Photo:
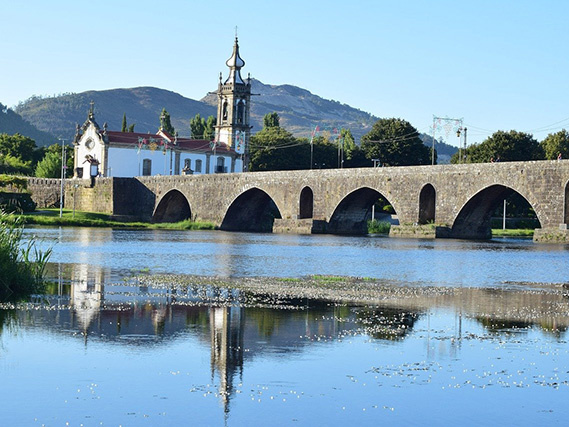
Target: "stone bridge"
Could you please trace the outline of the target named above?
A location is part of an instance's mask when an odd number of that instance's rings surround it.
[[[569,206],[569,160],[556,161],[507,162],[477,164],[263,172],[186,176],[172,176],[98,179],[94,187],[73,185],[78,181],[66,180],[65,207],[72,208],[74,202],[79,210],[106,212],[118,216],[165,222],[172,222],[188,218],[212,222],[224,230],[305,233],[364,234],[372,205],[382,196],[394,208],[400,225],[392,228],[392,234],[473,239],[482,239],[491,237],[490,217],[511,193],[517,192],[532,206],[541,225],[536,231],[535,240],[568,240]]]

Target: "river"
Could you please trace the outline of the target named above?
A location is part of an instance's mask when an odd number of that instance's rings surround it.
[[[26,236],[37,236],[43,249],[53,246],[47,295],[34,297],[31,302],[0,307],[0,399],[4,404],[0,414],[1,425],[292,425],[377,425],[383,423],[484,425],[498,423],[508,425],[565,424],[569,414],[566,398],[569,390],[569,347],[567,343],[569,320],[569,245],[538,245],[527,239],[499,239],[480,241],[395,239],[365,236],[291,235],[185,231],[34,227],[26,230]],[[342,280],[357,290],[355,298],[350,289],[336,298],[295,295],[289,288],[300,286],[321,290]],[[261,291],[224,287],[227,282],[258,284]]]

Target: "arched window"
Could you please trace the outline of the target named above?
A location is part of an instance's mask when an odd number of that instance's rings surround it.
[[[222,120],[224,120],[224,121],[228,119],[228,108],[227,101],[224,101],[222,109]]]
[[[237,106],[237,123],[240,124],[244,123],[244,105],[243,101],[239,101],[238,105]]]

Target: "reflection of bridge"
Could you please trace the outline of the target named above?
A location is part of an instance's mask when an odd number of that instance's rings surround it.
[[[559,161],[509,162],[500,163],[374,168],[267,172],[197,176],[176,176],[100,179],[93,188],[80,188],[76,198],[77,208],[160,221],[176,221],[187,218],[212,222],[226,230],[341,233],[350,234],[364,233],[371,206],[382,196],[397,213],[401,225],[393,230],[405,233],[425,234],[435,237],[490,238],[490,218],[493,211],[514,191],[524,197],[534,210],[541,225],[535,236],[567,240],[569,217],[569,160]],[[67,185],[65,207],[72,207],[74,190],[71,180]]]

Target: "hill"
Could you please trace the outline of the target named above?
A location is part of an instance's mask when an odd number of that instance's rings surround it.
[[[270,85],[264,84],[258,80],[252,78],[252,102],[251,121],[254,127],[252,132],[256,132],[262,129],[263,116],[268,113],[275,112],[279,114],[281,126],[291,132],[298,137],[309,137],[314,128],[318,125],[320,129],[349,128],[358,141],[366,133],[367,133],[378,118],[370,114],[337,101],[325,99],[313,94],[307,90],[291,85]],[[209,94],[200,100],[212,106],[217,106],[217,98],[215,94]]]
[[[69,141],[74,137],[76,123],[82,124],[85,120],[92,100],[95,104],[95,115],[100,126],[107,122],[110,130],[120,130],[124,113],[129,125],[134,123],[136,132],[156,132],[159,126],[159,117],[163,107],[170,113],[172,123],[181,136],[186,137],[190,136],[189,120],[198,113],[203,117],[216,114],[217,98],[215,94],[208,94],[199,101],[188,98],[174,92],[153,87],[138,87],[134,88],[97,91],[89,91],[76,94],[67,94],[51,97],[33,97],[19,104],[16,108],[16,112],[43,132],[63,137]],[[269,85],[253,79],[252,86],[251,121],[253,134],[262,129],[263,115],[274,111],[279,114],[282,126],[298,137],[309,137],[316,124],[323,130],[331,130],[335,128],[350,128],[357,142],[372,126],[378,118],[368,113],[333,100],[328,100],[313,94],[305,89],[290,85]],[[447,159],[446,152],[456,148],[449,146],[437,145],[441,164]],[[431,139],[427,135],[423,135],[425,143],[430,147]]]
[[[89,91],[76,94],[66,94],[54,97],[33,97],[19,104],[16,109],[20,115],[43,131],[56,135],[63,135],[67,138],[73,138],[76,123],[82,124],[86,117],[90,101],[94,101],[96,118],[101,126],[106,120],[110,129],[120,129],[124,112],[129,124],[135,123],[135,130],[139,132],[155,132],[159,125],[159,118],[162,108],[166,108],[170,115],[172,123],[181,136],[190,136],[189,120],[198,113],[203,117],[216,114],[217,98],[215,94],[209,94],[199,101],[186,98],[174,92],[152,87],[138,87],[138,88]],[[253,97],[252,101],[251,122],[254,133],[262,129],[263,116],[267,113],[275,111],[279,113],[282,126],[296,135],[308,137],[317,124],[321,129],[350,128],[357,139],[368,131],[377,118],[367,113],[336,101],[327,100],[317,96],[304,89],[289,85],[276,86],[264,84],[257,80],[252,80],[252,92],[259,95]]]
[[[90,102],[94,101],[96,118],[100,126],[107,122],[110,130],[120,130],[123,116],[126,112],[128,124],[135,124],[135,132],[156,132],[159,126],[159,119],[162,108],[166,108],[170,115],[172,124],[179,132],[180,136],[189,136],[189,119],[199,112],[203,116],[216,115],[216,109],[207,104],[184,97],[174,92],[152,87],[140,87],[127,89],[116,89],[100,91],[89,91],[76,94],[67,94],[54,97],[33,97],[19,104],[16,109],[19,114],[42,130],[57,135],[62,135],[69,140],[73,139],[76,123],[82,124],[85,120],[90,106]]]
[[[50,145],[58,142],[57,138],[51,134],[40,130],[25,120],[18,114],[12,110],[0,103],[0,133],[5,133],[10,135],[18,133],[33,139],[38,147]]]

